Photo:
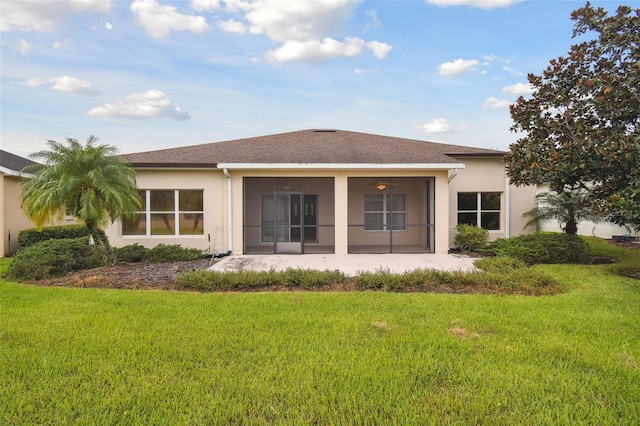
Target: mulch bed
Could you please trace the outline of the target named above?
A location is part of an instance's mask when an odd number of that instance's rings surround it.
[[[160,263],[131,263],[114,265],[80,271],[60,277],[28,282],[31,284],[47,286],[55,286],[109,288],[148,289],[169,290],[174,288],[176,278],[182,273],[200,269],[205,269],[210,266],[211,259],[201,259],[194,261],[187,261]]]
[[[105,288],[174,290],[176,278],[182,273],[210,267],[211,259],[202,259],[194,261],[171,262],[165,263],[135,263],[115,265],[80,271],[60,277],[42,280],[30,281],[31,284],[46,286],[56,286]],[[640,244],[634,243],[616,242],[612,240],[608,240],[610,244],[630,249],[640,250]],[[594,264],[603,263],[613,263],[610,258],[592,262]]]

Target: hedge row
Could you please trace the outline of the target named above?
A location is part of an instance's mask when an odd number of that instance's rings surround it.
[[[466,292],[528,294],[537,295],[558,293],[562,290],[559,285],[553,278],[538,270],[526,267],[523,263],[515,259],[499,258],[486,258],[476,264],[481,271],[442,271],[431,269],[418,269],[399,274],[384,270],[372,272],[363,272],[353,279],[349,279],[339,271],[320,271],[290,268],[284,271],[240,271],[226,272],[206,270],[198,270],[184,273],[178,277],[177,284],[179,288],[203,291],[255,291],[267,289],[334,289],[336,285],[345,288],[393,292],[418,291],[455,291]]]
[[[88,228],[83,224],[78,224],[76,225],[70,225],[50,227],[46,227],[39,231],[35,228],[22,230],[18,233],[17,241],[21,249],[23,249],[44,241],[55,239],[71,239],[84,237],[88,237],[90,234]]]

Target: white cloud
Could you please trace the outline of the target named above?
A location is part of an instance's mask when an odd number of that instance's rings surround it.
[[[101,21],[101,22],[107,30],[112,30],[114,27],[115,26],[111,23],[107,21]]]
[[[377,70],[365,69],[355,68],[354,70],[354,74],[358,75],[369,74],[377,74],[378,72]]]
[[[95,96],[101,93],[99,90],[93,88],[89,82],[65,75],[66,76],[52,78],[49,83],[52,83],[52,90],[88,96]]]
[[[303,42],[291,41],[285,43],[280,47],[274,50],[268,52],[269,59],[279,62],[302,61],[316,62],[341,57],[354,57],[361,53],[365,43],[362,39],[356,38],[346,38],[344,43],[331,38],[326,38],[320,41],[315,40],[301,41]]]
[[[502,92],[510,94],[519,96],[520,95],[529,95],[535,93],[535,88],[530,84],[518,83],[514,85],[507,86],[502,89]]]
[[[366,42],[366,46],[370,49],[378,59],[384,59],[392,48],[392,46],[388,44],[376,41]]]
[[[438,66],[438,71],[440,75],[457,75],[463,73],[476,71],[475,70],[480,61],[474,60],[457,59],[451,62],[444,63]]]
[[[30,43],[25,39],[19,39],[18,42],[16,49],[21,54],[26,56],[31,48],[33,47],[31,43]]]
[[[112,103],[107,103],[101,106],[93,108],[87,114],[91,116],[110,117],[144,120],[158,118],[169,118],[177,120],[184,120],[189,119],[189,114],[176,105],[161,91],[157,89],[153,89],[145,92],[136,93],[126,96],[124,100]]]
[[[370,51],[379,59],[384,59],[393,46],[377,41],[367,41],[357,37],[336,38],[336,34],[343,34],[345,25],[351,17],[355,9],[363,0],[311,0],[299,1],[261,0],[252,2],[237,0],[225,1],[226,11],[239,13],[241,21],[232,20],[220,23],[219,27],[226,32],[264,34],[279,45],[266,53],[268,60],[279,62],[288,62],[295,61],[318,62],[336,58],[358,56],[366,50]],[[366,25],[370,28],[381,25],[374,11],[366,11],[371,21]]]
[[[429,134],[436,133],[444,133],[448,132],[452,130],[452,126],[448,123],[446,119],[442,118],[438,118],[420,126],[415,127],[415,129],[421,130],[425,133]]]
[[[522,72],[514,68],[507,66],[506,66],[501,69],[515,76],[522,76],[523,74]]]
[[[360,1],[346,0],[313,0],[297,1],[261,0],[250,4],[251,9],[246,15],[246,19],[253,25],[269,36],[273,40],[284,42],[316,40],[325,38],[333,34],[341,32],[344,25],[349,19],[353,11]]]
[[[112,0],[57,0],[55,1],[43,0],[17,1],[3,1],[2,6],[2,14],[0,14],[0,31],[35,31],[47,33],[54,32],[57,26],[70,16],[80,13],[89,12],[107,13],[111,10]]]
[[[37,87],[42,86],[45,82],[42,80],[35,78],[31,78],[17,84],[19,84],[25,86],[33,87]]]
[[[190,31],[197,34],[201,33],[207,30],[208,26],[204,17],[200,16],[183,14],[176,11],[176,7],[167,5],[161,5],[155,0],[134,0],[130,7],[131,11],[137,16],[139,24],[143,27],[149,36],[159,39],[167,37],[172,30],[177,31]]]
[[[368,10],[363,13],[370,18],[370,20],[365,26],[364,31],[366,32],[373,29],[378,28],[382,26],[382,24],[377,15],[377,12],[374,10]]]
[[[242,34],[246,33],[248,29],[245,24],[239,21],[233,20],[235,19],[231,19],[226,21],[222,21],[218,24],[219,28],[226,32],[234,33],[238,34]]]
[[[199,12],[206,11],[210,11],[218,9],[220,6],[219,0],[191,0],[191,8]]]
[[[463,6],[476,7],[484,9],[491,9],[501,7],[508,7],[523,0],[425,0],[429,3],[442,7],[455,6]]]
[[[508,108],[511,103],[510,101],[493,97],[488,97],[483,104],[483,108],[487,108],[498,109]]]

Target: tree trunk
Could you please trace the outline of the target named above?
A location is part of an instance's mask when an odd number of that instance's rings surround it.
[[[577,224],[575,220],[574,219],[570,219],[572,220],[567,221],[565,228],[566,229],[564,229],[567,234],[573,235],[577,234]]]
[[[86,225],[96,247],[105,257],[108,263],[113,264],[115,263],[115,257],[111,246],[105,232],[94,224],[86,223]]]

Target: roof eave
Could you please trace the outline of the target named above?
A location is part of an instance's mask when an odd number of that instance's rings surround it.
[[[133,162],[129,164],[136,169],[204,169],[209,170],[217,168],[217,164],[213,163],[146,163],[148,162],[140,163]]]
[[[432,170],[440,170],[461,169],[465,167],[463,163],[456,162],[454,163],[218,163],[217,167],[223,169],[239,169],[262,170],[287,169],[347,169],[352,170],[356,169],[360,170],[367,169],[409,169]]]

